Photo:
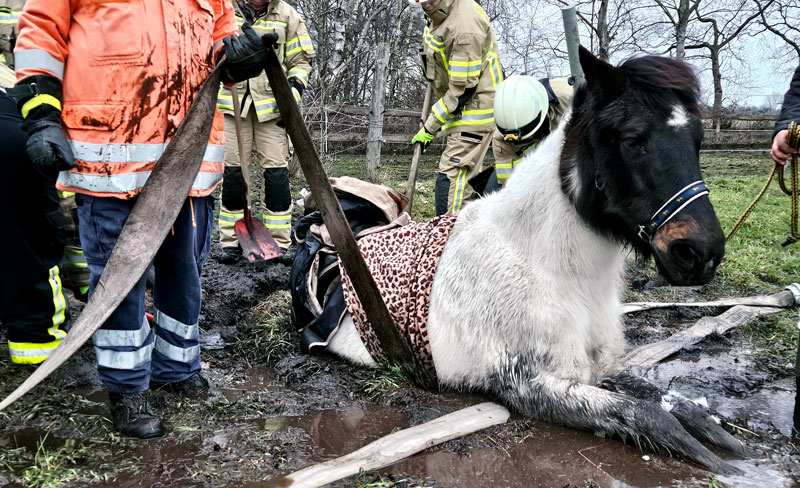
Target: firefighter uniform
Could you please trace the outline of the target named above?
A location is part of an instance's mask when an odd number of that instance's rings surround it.
[[[8,67],[14,68],[14,57],[13,52],[14,46],[18,33],[17,22],[18,24],[18,17],[22,10],[25,0],[0,0],[0,62],[5,63]]]
[[[436,214],[457,213],[465,201],[472,196],[473,190],[467,181],[480,172],[483,160],[488,150],[492,133],[495,128],[493,110],[494,92],[504,76],[498,54],[498,47],[485,12],[475,0],[442,0],[437,10],[426,14],[428,18],[424,32],[421,52],[424,75],[431,84],[438,101],[434,104],[424,126],[427,133],[447,136],[446,147],[440,159],[435,191],[436,197]]]
[[[83,301],[87,300],[90,279],[88,265],[81,247],[79,236],[78,218],[75,192],[58,191],[57,193],[65,224],[65,242],[63,259],[61,264],[63,284],[65,288],[72,290],[76,297]]]
[[[262,216],[265,225],[279,246],[285,249],[290,245],[292,199],[290,193],[288,168],[290,156],[288,137],[281,121],[276,102],[266,75],[263,73],[237,85],[240,104],[243,145],[246,154],[250,155],[255,147],[259,166],[263,171],[265,212]],[[246,22],[252,25],[259,36],[274,31],[279,36],[275,48],[299,103],[298,97],[309,82],[312,60],[316,55],[305,24],[296,10],[283,0],[272,0],[258,13],[234,1],[237,22],[240,27]],[[241,171],[238,142],[236,137],[231,89],[221,85],[217,108],[225,115],[226,146],[225,153],[225,169],[220,212],[218,221],[221,245],[225,249],[237,248],[238,244],[234,231],[234,223],[243,218],[246,201],[246,192],[250,182],[245,182]]]
[[[136,199],[167,144],[186,115],[194,97],[211,70],[224,37],[235,33],[233,10],[229,2],[204,0],[145,0],[134,2],[53,2],[46,0],[28,0],[20,17],[16,54],[18,86],[23,86],[27,77],[41,75],[62,81],[63,98],[37,94],[24,103],[23,108],[48,104],[60,109],[60,119],[73,154],[75,167],[58,175],[57,189],[76,193],[81,242],[90,273],[90,296],[96,285]],[[154,326],[152,331],[144,314],[145,278],[141,279],[93,338],[100,377],[110,392],[122,394],[146,391],[150,380],[166,383],[179,382],[200,372],[198,323],[201,295],[199,274],[208,251],[213,223],[212,192],[222,179],[224,147],[224,118],[216,112],[200,169],[174,227],[155,256]]]
[[[495,129],[493,136],[492,146],[495,162],[496,177],[498,185],[503,185],[511,175],[515,166],[522,160],[525,154],[534,149],[541,140],[537,139],[516,142],[504,140],[504,136],[499,130]],[[568,77],[549,79],[545,78],[538,81],[546,88],[548,99],[548,107],[547,114],[550,131],[554,130],[559,124],[566,110],[570,107],[573,95],[573,89]]]
[[[26,152],[27,135],[20,127],[22,121],[15,104],[0,87],[0,146],[3,150],[4,177],[0,179],[0,211],[6,224],[0,260],[3,278],[0,282],[0,322],[7,327],[8,344],[12,362],[20,364],[38,364],[45,360],[66,336],[70,321],[68,304],[62,290],[60,262],[64,246],[63,221],[54,184],[34,169]],[[6,88],[14,85],[13,71],[0,64],[0,86]]]

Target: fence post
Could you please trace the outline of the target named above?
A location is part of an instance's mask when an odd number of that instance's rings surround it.
[[[376,64],[373,76],[373,80],[372,95],[370,103],[370,116],[367,137],[366,170],[366,176],[370,181],[374,181],[377,177],[380,164],[381,143],[383,124],[383,117],[385,97],[386,74],[390,56],[390,48],[388,43],[383,42],[378,45],[376,53]]]
[[[578,22],[575,7],[562,8],[562,15],[564,26],[571,73],[575,79],[575,88],[585,83],[585,79],[579,59],[579,48],[580,42],[578,30]]]

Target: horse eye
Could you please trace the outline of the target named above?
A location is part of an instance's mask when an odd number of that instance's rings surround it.
[[[644,139],[640,137],[626,137],[621,140],[623,146],[630,150],[645,151]]]

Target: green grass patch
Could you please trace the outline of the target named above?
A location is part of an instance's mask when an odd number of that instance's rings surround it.
[[[359,387],[359,391],[372,401],[377,400],[382,394],[393,392],[403,388],[409,387],[412,383],[411,379],[400,364],[392,363],[376,369],[372,369],[368,370],[370,374],[367,378],[362,381]]]
[[[291,297],[288,290],[281,290],[273,293],[262,300],[252,311],[250,317],[242,327],[242,332],[245,338],[237,342],[235,349],[236,354],[253,362],[270,362],[280,358],[287,352],[295,347],[295,333],[291,329]]]

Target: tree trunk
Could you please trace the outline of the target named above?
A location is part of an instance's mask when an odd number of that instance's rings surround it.
[[[386,79],[386,70],[391,53],[389,43],[383,42],[378,45],[376,53],[376,60],[373,78],[372,96],[370,103],[370,119],[367,137],[366,170],[367,179],[371,181],[376,180],[380,166],[381,140],[382,134]]]
[[[675,56],[677,60],[683,60],[685,56],[685,47],[686,35],[689,18],[689,0],[681,0],[678,9],[678,23],[676,27],[676,54]]]
[[[719,58],[719,47],[715,46],[710,49],[710,56],[712,64],[712,72],[714,88],[713,121],[717,138],[719,136],[721,121],[721,117],[723,94],[721,79],[720,63]]]
[[[598,53],[598,58],[604,61],[609,61],[609,45],[610,41],[609,36],[607,19],[608,13],[608,6],[609,0],[601,0],[597,18]]]

